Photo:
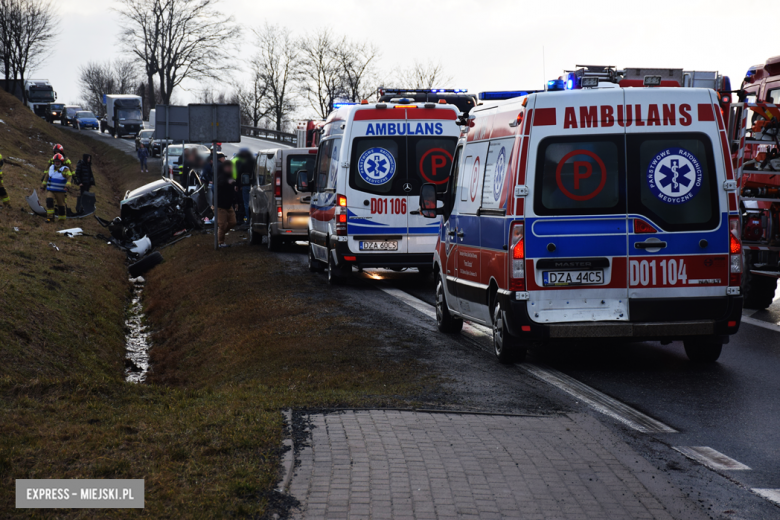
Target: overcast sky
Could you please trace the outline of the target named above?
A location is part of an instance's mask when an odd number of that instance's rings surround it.
[[[748,67],[780,53],[780,46],[770,34],[764,40],[738,28],[747,13],[766,11],[771,2],[762,1],[678,0],[617,1],[603,0],[558,1],[462,0],[397,2],[369,0],[292,0],[278,1],[220,0],[221,10],[232,15],[246,27],[260,27],[264,21],[287,26],[299,37],[325,27],[358,40],[369,40],[378,46],[382,54],[379,65],[387,78],[393,69],[410,65],[415,59],[440,61],[454,82],[441,88],[468,88],[471,93],[486,90],[534,89],[578,64],[614,65],[623,67],[674,67],[689,70],[716,70],[731,77],[733,88],[738,87]],[[113,0],[56,0],[62,19],[62,32],[50,57],[33,77],[51,80],[61,102],[79,101],[78,69],[88,61],[103,61],[121,56],[116,39],[119,17],[111,8],[118,4]],[[235,59],[239,62],[251,56],[252,48],[249,38]],[[177,96],[178,102],[192,101],[193,94],[180,90]],[[735,33],[745,34],[742,47],[733,44]]]

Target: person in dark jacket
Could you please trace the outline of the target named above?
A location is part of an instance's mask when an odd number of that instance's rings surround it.
[[[148,168],[147,161],[149,154],[149,152],[142,142],[137,150],[137,154],[140,164],[141,168],[141,172],[148,172]]]
[[[95,186],[95,179],[92,170],[92,162],[90,154],[83,154],[83,157],[77,164],[72,182],[80,188],[80,193],[76,203],[76,213],[80,214],[84,211],[81,202],[83,194],[90,191],[91,187]]]
[[[218,221],[218,239],[219,247],[226,247],[225,240],[225,233],[236,225],[237,221],[234,206],[235,191],[236,181],[233,177],[233,164],[227,160],[219,166],[217,177],[218,191],[217,203]]]

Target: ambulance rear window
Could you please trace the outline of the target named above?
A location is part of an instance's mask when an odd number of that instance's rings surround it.
[[[536,188],[534,200],[535,212],[539,215],[569,215],[612,214],[625,212],[624,135],[589,136],[586,141],[581,137],[554,137],[543,140],[539,145],[536,162]]]
[[[706,135],[698,133],[677,133],[673,134],[632,134],[627,136],[628,168],[629,213],[636,213],[646,216],[667,231],[680,231],[713,229],[719,225],[718,193],[714,159],[711,141]]]

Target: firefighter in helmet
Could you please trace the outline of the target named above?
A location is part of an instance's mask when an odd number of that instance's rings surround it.
[[[4,160],[2,154],[0,154],[0,208],[6,205],[10,207],[10,198],[3,184],[3,175],[2,168],[4,164]]]
[[[59,153],[62,157],[62,165],[66,166],[71,170],[71,161],[67,157],[64,151],[64,147],[60,144],[55,144],[53,147],[53,153],[55,156]],[[53,166],[53,157],[49,162],[49,166]]]
[[[68,166],[64,165],[64,157],[60,154],[55,154],[51,160],[52,164],[45,173],[40,190],[45,190],[47,193],[46,203],[47,221],[52,223],[55,219],[55,205],[56,207],[56,220],[62,221],[66,221],[66,194],[71,185],[71,178],[72,174]]]

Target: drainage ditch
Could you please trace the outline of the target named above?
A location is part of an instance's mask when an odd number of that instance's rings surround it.
[[[141,383],[145,382],[149,368],[149,349],[151,348],[150,333],[146,324],[146,319],[141,301],[145,283],[143,276],[130,280],[133,285],[133,295],[127,310],[125,323],[126,337],[125,378],[126,382]]]

